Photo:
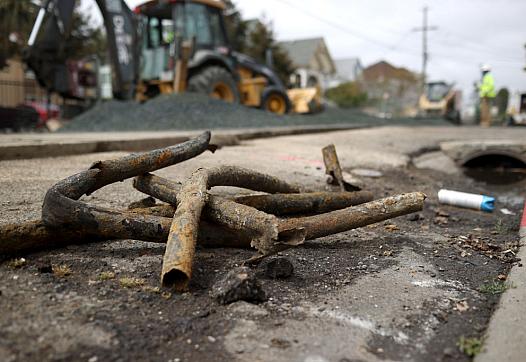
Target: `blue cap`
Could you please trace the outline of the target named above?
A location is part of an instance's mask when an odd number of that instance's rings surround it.
[[[483,195],[483,198],[480,207],[481,210],[487,212],[491,212],[494,210],[494,206],[495,198],[493,197]]]

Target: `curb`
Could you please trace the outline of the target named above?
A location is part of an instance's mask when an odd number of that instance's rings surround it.
[[[500,361],[521,362],[525,360],[526,352],[526,313],[524,313],[526,302],[526,267],[517,265],[511,269],[507,281],[514,287],[507,289],[501,297],[498,306],[491,319],[486,332],[483,350],[474,360],[476,362],[487,362]],[[522,245],[517,257],[522,259],[523,263],[526,259],[526,200],[525,202],[519,232],[521,245]]]
[[[91,153],[115,151],[142,151],[165,147],[184,142],[200,132],[199,131],[177,132],[172,136],[166,136],[166,132],[161,131],[151,137],[152,132],[148,132],[150,136],[135,138],[129,138],[124,137],[110,140],[88,139],[91,133],[83,133],[83,139],[76,140],[72,139],[68,140],[68,133],[63,134],[64,140],[52,140],[45,134],[40,138],[20,142],[20,144],[0,145],[0,160],[10,160],[65,156]],[[221,146],[238,145],[240,141],[283,136],[331,132],[367,128],[365,125],[349,125],[329,124],[327,125],[278,127],[256,129],[226,130],[217,130],[212,132],[213,136],[212,142]]]

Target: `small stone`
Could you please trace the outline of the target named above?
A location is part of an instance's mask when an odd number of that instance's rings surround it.
[[[419,221],[424,219],[424,216],[420,213],[414,213],[410,215],[409,214],[408,219],[410,221]]]
[[[289,277],[293,275],[294,268],[292,262],[288,258],[282,257],[278,257],[270,260],[264,265],[264,271],[266,276],[272,279],[284,279]]]
[[[271,346],[276,348],[285,349],[291,346],[291,342],[285,339],[281,338],[274,338],[272,339],[271,340]]]
[[[220,304],[229,304],[233,302],[243,300],[249,302],[262,302],[267,299],[266,294],[262,288],[253,271],[247,267],[238,267],[233,269],[223,278],[217,282],[215,284],[212,289],[212,295]]]
[[[216,338],[215,338],[212,336],[208,336],[207,338],[210,343],[214,343],[216,342]]]
[[[386,231],[392,232],[400,230],[398,226],[394,224],[389,224],[384,227]]]
[[[444,356],[453,356],[454,352],[454,349],[450,347],[446,347],[443,351]]]

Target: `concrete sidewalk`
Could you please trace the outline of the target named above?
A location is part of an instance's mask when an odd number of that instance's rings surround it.
[[[0,160],[25,159],[74,155],[100,152],[121,151],[137,151],[154,149],[168,146],[183,142],[198,134],[202,130],[192,131],[166,131],[144,132],[106,132],[60,133],[0,134]],[[360,125],[329,125],[305,126],[294,126],[244,129],[223,129],[214,131],[212,142],[219,145],[232,145],[244,140],[282,136],[330,132],[335,131],[357,129],[367,127]]]
[[[526,268],[522,266],[514,266],[508,276],[507,283],[511,286],[502,296],[497,310],[493,315],[487,330],[482,352],[476,357],[475,362],[491,362],[495,361],[518,362],[526,361],[526,313],[524,313],[526,308]],[[520,229],[521,245],[526,244],[526,205],[525,203]],[[517,256],[524,262],[526,259],[526,248],[523,246]]]

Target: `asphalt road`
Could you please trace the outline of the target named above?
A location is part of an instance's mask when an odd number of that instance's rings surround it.
[[[343,169],[372,168],[383,173],[381,178],[361,178],[362,183],[378,197],[411,191],[424,191],[429,197],[424,210],[418,218],[401,217],[395,220],[317,240],[308,245],[282,253],[295,265],[293,278],[278,281],[260,278],[270,298],[260,305],[239,302],[228,306],[220,306],[207,294],[216,279],[251,255],[250,251],[229,249],[199,250],[196,262],[196,275],[189,294],[168,296],[154,290],[158,285],[163,246],[135,241],[109,242],[75,246],[26,256],[27,264],[16,269],[11,263],[0,264],[0,360],[112,360],[207,361],[212,354],[217,361],[306,361],[393,360],[397,361],[470,360],[457,346],[461,337],[482,338],[499,296],[481,292],[483,286],[508,273],[511,264],[499,252],[517,241],[518,217],[504,217],[498,212],[490,214],[437,205],[436,191],[443,187],[493,194],[499,199],[498,207],[521,213],[521,184],[506,187],[490,186],[451,172],[452,163],[437,156],[415,168],[413,158],[429,151],[436,151],[440,141],[470,139],[525,139],[526,130],[437,127],[388,127],[312,135],[292,136],[250,141],[199,157],[156,173],[182,182],[197,167],[232,164],[255,169],[316,189],[327,189],[320,150],[324,145],[335,143]],[[38,218],[44,193],[55,181],[91,166],[94,161],[121,156],[125,153],[100,153],[76,156],[0,162],[1,223],[10,223]],[[123,208],[142,197],[127,181],[106,187],[85,199],[89,202],[115,208]],[[67,277],[43,272],[43,265],[67,265],[71,272]],[[123,288],[118,279],[130,276],[140,277],[146,285],[135,288]],[[494,254],[476,248],[466,241],[497,245]],[[101,272],[115,273],[115,279],[101,280]],[[231,193],[239,190],[219,188],[216,193]]]

